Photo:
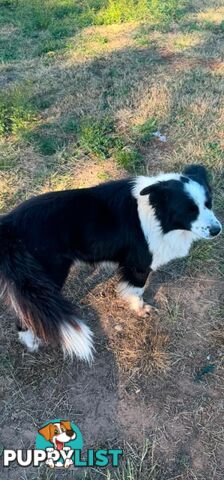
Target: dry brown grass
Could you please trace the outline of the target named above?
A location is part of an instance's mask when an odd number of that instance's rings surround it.
[[[133,318],[133,314],[128,322],[123,321],[123,326],[121,322],[115,326],[115,330],[113,338],[110,338],[109,345],[113,352],[115,352],[116,358],[121,371],[125,371],[134,376],[148,375],[153,372],[160,373],[166,372],[169,368],[169,356],[166,350],[166,348],[169,342],[169,335],[163,331],[165,329],[159,325],[159,319],[155,319],[156,313],[152,314],[152,318]]]

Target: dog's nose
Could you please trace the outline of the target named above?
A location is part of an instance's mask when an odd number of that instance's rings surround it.
[[[209,230],[210,235],[213,237],[217,236],[221,231],[221,226],[219,225],[214,225],[210,227]]]

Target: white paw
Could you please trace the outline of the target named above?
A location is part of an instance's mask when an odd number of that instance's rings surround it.
[[[64,468],[66,468],[66,469],[70,467],[72,464],[73,466],[73,461],[70,459],[66,459],[64,464]]]
[[[41,344],[41,340],[33,334],[31,330],[27,330],[25,331],[21,331],[18,333],[19,339],[19,340],[22,344],[26,346],[29,352],[34,352],[38,351],[39,347]]]
[[[46,466],[47,464],[50,468],[54,468],[54,464],[53,459],[50,459],[46,460]]]
[[[147,316],[151,313],[152,309],[152,307],[148,304],[144,304],[143,306],[139,308],[136,312],[138,316],[142,317],[146,317]]]

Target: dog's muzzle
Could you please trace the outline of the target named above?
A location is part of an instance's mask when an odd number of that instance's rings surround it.
[[[221,225],[219,224],[218,224],[211,226],[209,229],[209,233],[211,237],[215,237],[221,233],[222,229]]]

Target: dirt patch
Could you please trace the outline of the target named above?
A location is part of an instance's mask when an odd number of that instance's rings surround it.
[[[223,453],[221,442],[214,441],[219,437],[223,414],[222,395],[220,390],[221,374],[221,344],[215,345],[210,336],[216,325],[211,309],[220,305],[221,284],[206,277],[186,280],[170,268],[167,272],[157,273],[152,277],[145,295],[148,300],[158,306],[158,312],[147,320],[137,319],[115,295],[116,275],[106,274],[101,269],[83,268],[79,267],[74,270],[65,292],[79,305],[80,314],[92,328],[95,334],[96,354],[92,367],[77,362],[65,363],[60,352],[45,348],[36,355],[27,353],[17,342],[11,316],[2,310],[2,330],[1,399],[3,424],[1,441],[5,448],[31,447],[34,442],[36,430],[46,419],[59,416],[73,419],[81,429],[86,447],[95,448],[102,446],[124,446],[125,454],[131,456],[130,446],[139,450],[146,437],[153,446],[153,454],[159,466],[158,475],[152,478],[166,479],[171,478],[190,479],[193,470],[199,479],[211,478],[215,467],[211,460],[214,454],[217,462],[216,479],[222,479]],[[203,367],[212,362],[215,366],[214,373],[204,375],[199,382],[195,374]],[[17,480],[17,469],[9,469],[5,478]],[[213,440],[213,452],[209,451],[211,436]]]

